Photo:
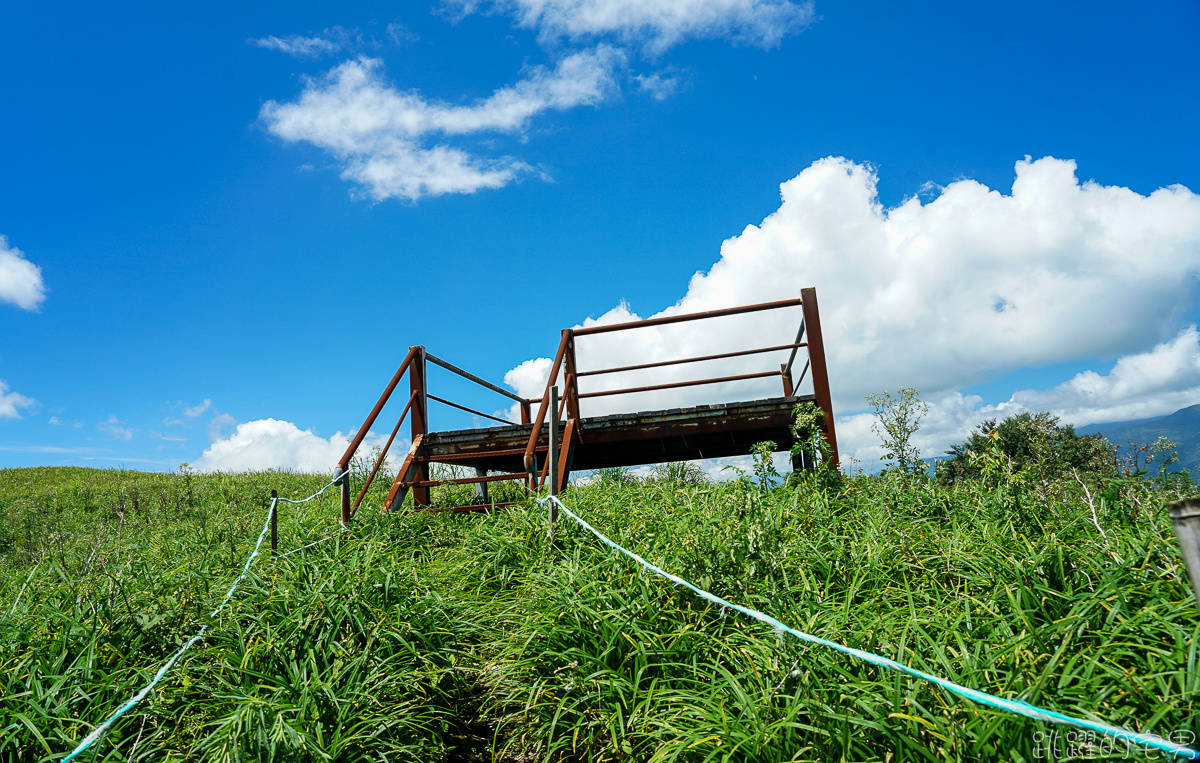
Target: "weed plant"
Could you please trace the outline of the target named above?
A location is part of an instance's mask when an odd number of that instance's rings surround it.
[[[486,515],[361,512],[348,532],[286,557],[260,557],[228,606],[160,685],[80,759],[87,761],[829,761],[1047,760],[1045,724],[983,708],[917,680],[867,665],[712,606],[611,551],[566,517],[549,533],[544,508],[528,500]],[[770,613],[799,630],[882,655],[983,691],[1159,735],[1198,731],[1197,612],[1163,503],[1177,497],[1181,485],[1127,476],[1030,486],[997,474],[944,486],[917,474],[843,477],[827,474],[708,483],[692,470],[673,466],[639,479],[615,469],[567,490],[565,503],[614,541],[721,597]],[[165,475],[80,469],[15,469],[0,474],[0,761],[56,761],[150,680],[161,664],[205,622],[240,570],[262,527],[271,489],[297,499],[324,485],[325,477],[283,473]],[[332,491],[310,504],[280,508],[280,553],[298,549],[337,530],[336,498]],[[435,502],[469,503],[471,486],[434,488]],[[378,507],[389,482],[383,479],[365,502]]]

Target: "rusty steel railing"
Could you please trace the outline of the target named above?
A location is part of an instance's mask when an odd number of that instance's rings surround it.
[[[717,310],[599,326],[562,330],[561,337],[524,455],[524,464],[532,486],[545,481],[549,467],[549,458],[545,467],[538,469],[536,455],[551,399],[551,393],[565,367],[564,390],[555,414],[560,421],[567,412],[568,425],[580,420],[579,401],[586,398],[636,393],[779,376],[785,397],[793,396],[797,385],[811,369],[815,401],[825,415],[825,436],[831,448],[833,465],[838,465],[838,454],[833,421],[833,414],[815,288],[801,289],[801,298]],[[789,344],[595,370],[578,371],[574,340],[579,337],[685,322],[710,319],[800,306],[802,319],[795,341]],[[775,370],[618,389],[580,393],[578,378],[781,351],[791,349],[788,361]],[[799,379],[793,382],[792,367],[800,348],[806,348],[808,357]],[[580,429],[574,427],[572,436],[583,436]]]
[[[428,392],[426,377],[426,363],[433,363],[459,376],[515,401],[520,405],[521,423],[529,423],[532,402],[464,370],[427,352],[423,346],[413,345],[339,461],[335,477],[341,488],[341,516],[343,524],[348,523],[357,511],[379,471],[404,421],[412,413],[410,424],[413,444],[406,466],[411,465],[412,479],[407,481],[413,491],[414,501],[421,505],[428,503],[428,489],[436,485],[474,483],[524,478],[524,475],[501,475],[445,480],[429,480],[428,464],[414,459],[417,444],[428,431],[428,401],[432,400],[481,417],[504,424],[517,424],[456,403]],[[405,374],[409,376],[411,394],[387,441],[376,460],[356,499],[351,503],[349,469],[351,461]],[[405,480],[407,469],[403,467],[388,497],[390,503]]]

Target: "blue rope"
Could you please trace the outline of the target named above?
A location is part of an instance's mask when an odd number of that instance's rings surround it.
[[[542,500],[553,501],[565,513],[605,544],[633,559],[646,568],[678,585],[686,587],[702,598],[722,607],[732,609],[790,634],[803,641],[821,645],[870,663],[931,682],[957,695],[996,709],[1046,722],[1083,728],[1157,749],[1187,759],[1200,760],[1200,752],[1188,747],[1174,743],[1152,734],[1142,734],[1100,722],[1077,718],[1035,706],[1023,701],[1001,698],[910,667],[883,656],[843,645],[793,629],[775,618],[758,611],[735,604],[704,590],[681,578],[665,571],[609,539],[569,509],[554,496]]]
[[[189,648],[201,640],[210,626],[205,623],[196,635],[189,640],[161,667],[151,682],[131,698],[106,720],[92,731],[61,763],[68,763],[100,739],[117,719],[138,704],[166,674]],[[264,538],[270,527],[271,514],[279,502],[302,504],[319,496],[332,485],[338,482],[339,476],[309,497],[298,501],[281,498],[272,499],[266,521],[253,550],[244,565],[242,572],[229,589],[220,605],[209,615],[213,619],[228,603],[238,586],[246,576],[252,562],[259,552]]]

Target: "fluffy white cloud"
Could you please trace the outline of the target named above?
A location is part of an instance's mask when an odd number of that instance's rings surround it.
[[[1148,351],[1118,358],[1107,374],[1085,371],[1048,390],[1021,390],[1013,393],[1009,400],[987,405],[978,395],[965,395],[956,391],[929,398],[930,410],[913,442],[925,457],[941,457],[951,444],[964,441],[977,426],[986,419],[1000,419],[1025,411],[1048,411],[1064,422],[1080,426],[1163,416],[1200,402],[1200,333],[1195,326],[1189,326],[1172,339],[1157,345]],[[837,418],[839,444],[846,453],[870,466],[882,456],[879,438],[871,429],[872,414],[856,414]]]
[[[624,60],[622,52],[606,45],[564,57],[555,68],[530,67],[517,84],[498,90],[487,98],[466,106],[429,101],[416,91],[398,91],[383,79],[380,60],[362,57],[339,65],[322,77],[306,79],[303,93],[294,103],[267,102],[259,115],[272,133],[289,142],[306,141],[331,153],[344,165],[343,178],[360,184],[376,201],[394,197],[414,201],[422,196],[473,192],[483,188],[500,188],[533,168],[513,157],[482,158],[443,143],[431,144],[431,136],[449,137],[484,132],[521,132],[537,113],[599,103],[616,88],[612,73]]]
[[[660,53],[686,39],[725,39],[766,48],[777,46],[783,37],[801,30],[814,20],[813,3],[782,0],[497,0],[491,3],[472,0],[452,0],[448,5],[466,13],[488,10],[511,14],[521,27],[537,30],[546,44],[562,38],[573,40],[609,35],[624,42],[643,46],[652,53]]]
[[[42,278],[41,269],[27,259],[22,251],[10,245],[6,236],[0,234],[0,301],[8,302],[26,310],[34,311],[38,310],[46,295],[46,289]]]
[[[311,473],[331,473],[350,443],[350,437],[339,432],[326,439],[315,434],[310,430],[300,430],[294,423],[269,418],[238,424],[232,436],[214,441],[194,465],[199,471],[229,471],[236,472],[252,470],[285,469]],[[359,455],[367,455],[372,447],[383,446],[385,437],[369,434],[359,451]],[[395,469],[395,453],[403,454],[402,443],[396,441],[389,452],[388,463]]]
[[[1177,332],[1195,306],[1200,266],[1200,197],[1180,185],[1142,195],[1124,188],[1077,181],[1074,162],[1051,158],[1017,161],[1014,187],[1008,195],[971,180],[953,182],[927,203],[915,197],[890,210],[879,205],[874,169],[839,158],[826,158],[781,185],[782,206],[760,224],[723,243],[720,260],[706,273],[696,273],[679,302],[656,315],[671,315],[795,297],[806,286],[817,287],[835,410],[848,413],[863,409],[869,392],[915,386],[935,405],[919,443],[930,455],[963,436],[983,418],[1027,409],[1048,409],[1077,424],[1167,413],[1200,400],[1195,328],[1155,347],[1160,338]],[[582,369],[618,366],[790,342],[800,316],[773,312],[580,338],[577,349]],[[956,392],[995,373],[1043,364],[1122,356],[1107,377],[1089,371],[1047,392],[1019,392],[1009,401],[992,407]],[[584,415],[779,395],[778,380],[766,380],[584,401]],[[758,357],[584,379],[584,391],[776,369],[782,357]],[[877,442],[868,416],[839,416],[839,443],[868,461]],[[550,361],[541,360],[520,365],[507,380],[522,396],[540,396]],[[582,326],[637,319],[623,304]]]
[[[1200,402],[1200,333],[1194,324],[1180,332],[1174,339],[1160,344],[1149,351],[1119,358],[1106,376],[1089,370],[1078,374],[1068,381],[1046,392],[1020,391],[1013,395],[1009,405],[1028,410],[1050,410],[1077,426],[1160,416]]]
[[[10,390],[9,386],[4,380],[0,380],[0,419],[11,418],[20,418],[19,409],[32,407],[38,402],[34,399]]]
[[[723,244],[721,260],[706,274],[696,274],[678,308],[687,311],[795,295],[803,285],[818,287],[833,389],[844,406],[859,407],[865,393],[905,385],[937,392],[969,385],[990,372],[1089,357],[1107,357],[1142,350],[1171,331],[1194,305],[1200,261],[1200,197],[1179,185],[1142,196],[1128,189],[1077,181],[1074,162],[1050,158],[1019,161],[1010,196],[968,179],[952,183],[928,204],[914,197],[893,210],[882,209],[876,197],[874,172],[868,167],[833,158],[822,160],[782,186],[783,204],[776,213]]]
[[[282,38],[275,36],[248,39],[247,43],[258,47],[283,53],[298,58],[316,58],[333,54],[353,46],[358,38],[357,30],[348,30],[336,25],[318,35],[310,36],[292,35]]]

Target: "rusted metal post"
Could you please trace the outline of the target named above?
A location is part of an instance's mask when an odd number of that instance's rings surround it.
[[[277,490],[271,489],[271,496],[270,528],[271,538],[271,542],[272,556],[277,552],[278,544],[277,521],[277,513],[278,497]]]
[[[557,498],[559,489],[558,480],[557,463],[558,455],[557,451],[558,443],[558,386],[551,386],[550,395],[550,405],[551,417],[549,423],[549,446],[547,456],[550,487],[549,495],[553,498]],[[548,512],[549,527],[552,532],[558,517],[558,510],[554,500],[549,500],[548,505]]]
[[[1168,510],[1186,566],[1194,596],[1200,607],[1200,498],[1191,498],[1167,504]]]
[[[348,472],[351,459],[367,434],[405,372],[407,371],[413,359],[415,348],[410,348],[409,353],[399,367],[372,410],[345,451],[335,473],[335,480]],[[351,509],[348,484],[344,484],[342,492],[341,519],[343,525],[347,524],[351,517]]]
[[[573,332],[569,329],[564,331],[567,337],[568,351],[566,357],[567,384],[565,390],[565,394],[567,398],[567,406],[569,413],[569,417],[579,421],[581,417],[579,406],[578,373],[574,341]]]
[[[411,435],[413,442],[428,432],[428,412],[425,349],[422,345],[410,349],[415,353],[409,371],[411,394],[415,396],[411,422]],[[412,492],[414,507],[428,506],[430,489],[426,487],[413,487]],[[415,481],[429,481],[429,468],[426,462],[418,462],[415,477]]]
[[[818,406],[825,415],[824,428],[827,442],[830,448],[832,465],[837,469],[839,465],[839,455],[837,446],[833,412],[815,288],[801,289],[802,308],[808,339],[808,350],[813,382],[814,394]]]
[[[793,385],[790,373],[787,364],[781,364],[781,374],[783,387],[784,397],[792,397],[794,393]]]
[[[537,467],[536,462],[536,443],[540,436],[540,431],[545,419],[550,388],[555,384],[566,350],[566,336],[564,335],[552,364],[546,387],[537,416],[533,423],[531,434],[524,456],[524,464],[526,469],[531,475],[531,487],[536,486]]]

